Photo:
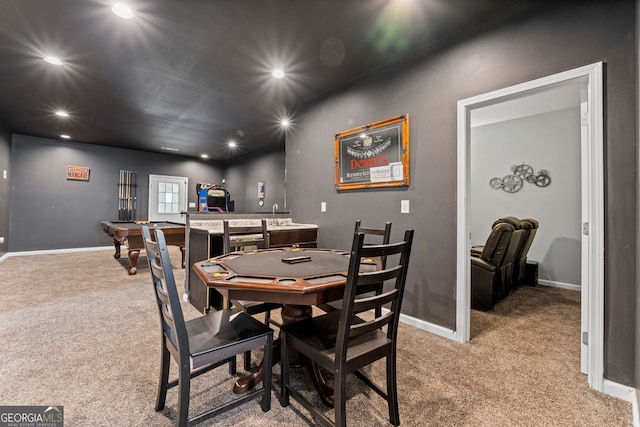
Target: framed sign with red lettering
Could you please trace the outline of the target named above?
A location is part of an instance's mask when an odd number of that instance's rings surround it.
[[[409,186],[409,115],[405,114],[345,131],[336,134],[334,146],[335,160],[335,185],[337,190],[343,190],[384,187]]]

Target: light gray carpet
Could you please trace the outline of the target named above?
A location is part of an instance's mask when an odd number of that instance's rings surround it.
[[[160,351],[159,324],[144,254],[140,258],[138,275],[127,276],[126,259],[115,261],[110,251],[11,257],[0,263],[0,405],[64,405],[66,426],[171,426],[177,399],[175,390],[169,391],[166,410],[157,414],[154,410]],[[407,426],[631,426],[631,404],[590,390],[585,376],[579,373],[579,341],[580,295],[575,292],[538,286],[521,288],[489,313],[472,312],[472,341],[462,345],[404,324],[400,326],[398,352],[399,389],[401,424]],[[251,402],[201,425],[297,426],[314,424],[295,402],[283,409],[278,402],[280,370],[275,366],[272,410],[263,414],[257,402]],[[388,425],[386,402],[353,379],[348,389],[348,424],[355,426]],[[233,380],[225,366],[193,381],[193,408],[196,412],[218,394],[228,399]],[[311,382],[300,368],[292,373],[294,382],[313,396]],[[170,247],[176,275],[180,285],[184,277],[177,248]],[[383,363],[377,363],[367,371],[384,385]],[[188,305],[184,305],[188,316],[199,315]]]

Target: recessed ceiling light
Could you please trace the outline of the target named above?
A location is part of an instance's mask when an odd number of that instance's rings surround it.
[[[275,78],[281,79],[282,78],[286,75],[285,74],[282,69],[276,69],[272,72],[272,76]]]
[[[290,123],[288,119],[282,119],[281,122],[280,122],[283,127],[288,127]]]
[[[179,149],[171,147],[164,146],[160,146],[161,150],[172,151],[176,152],[180,150]]]
[[[208,155],[203,153],[203,154],[200,155],[201,158],[205,159],[209,157]]]
[[[228,147],[233,148],[237,146],[237,143],[235,141],[231,140],[229,141],[228,142]]]
[[[131,19],[133,16],[133,11],[126,5],[122,3],[116,3],[112,5],[111,9],[113,13],[125,19]]]
[[[67,117],[70,115],[66,112],[61,110],[60,111],[56,111],[55,114],[58,116],[63,117]]]
[[[47,62],[53,65],[62,65],[62,61],[58,58],[53,56],[47,56],[43,59]]]
[[[70,139],[70,136],[66,134],[61,134],[60,137],[64,139]]]

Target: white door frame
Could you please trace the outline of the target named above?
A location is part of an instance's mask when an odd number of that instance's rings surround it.
[[[457,153],[457,278],[456,301],[456,339],[462,343],[470,340],[470,244],[469,206],[470,144],[470,116],[472,110],[497,103],[576,79],[585,80],[586,104],[583,108],[582,125],[588,129],[582,132],[581,151],[582,165],[582,197],[583,201],[582,218],[588,229],[582,240],[582,329],[584,345],[588,341],[585,353],[587,360],[585,365],[589,384],[594,390],[603,391],[604,373],[604,211],[603,171],[604,167],[603,146],[603,62],[593,64],[458,101],[457,112],[458,124]]]
[[[157,209],[154,205],[154,202],[157,202],[157,190],[153,187],[156,182],[160,180],[173,181],[179,181],[180,187],[180,191],[179,210],[182,212],[186,212],[188,203],[188,177],[170,176],[153,174],[149,174],[149,179],[148,218],[150,221],[159,220],[170,220],[173,222],[185,223],[185,214],[177,215],[173,218],[168,219],[166,215],[158,214]]]

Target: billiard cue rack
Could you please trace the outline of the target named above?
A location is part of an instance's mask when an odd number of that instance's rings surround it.
[[[131,221],[136,219],[137,203],[137,171],[120,170],[118,189],[119,194],[118,198],[119,202],[118,215],[119,220],[124,221]]]

